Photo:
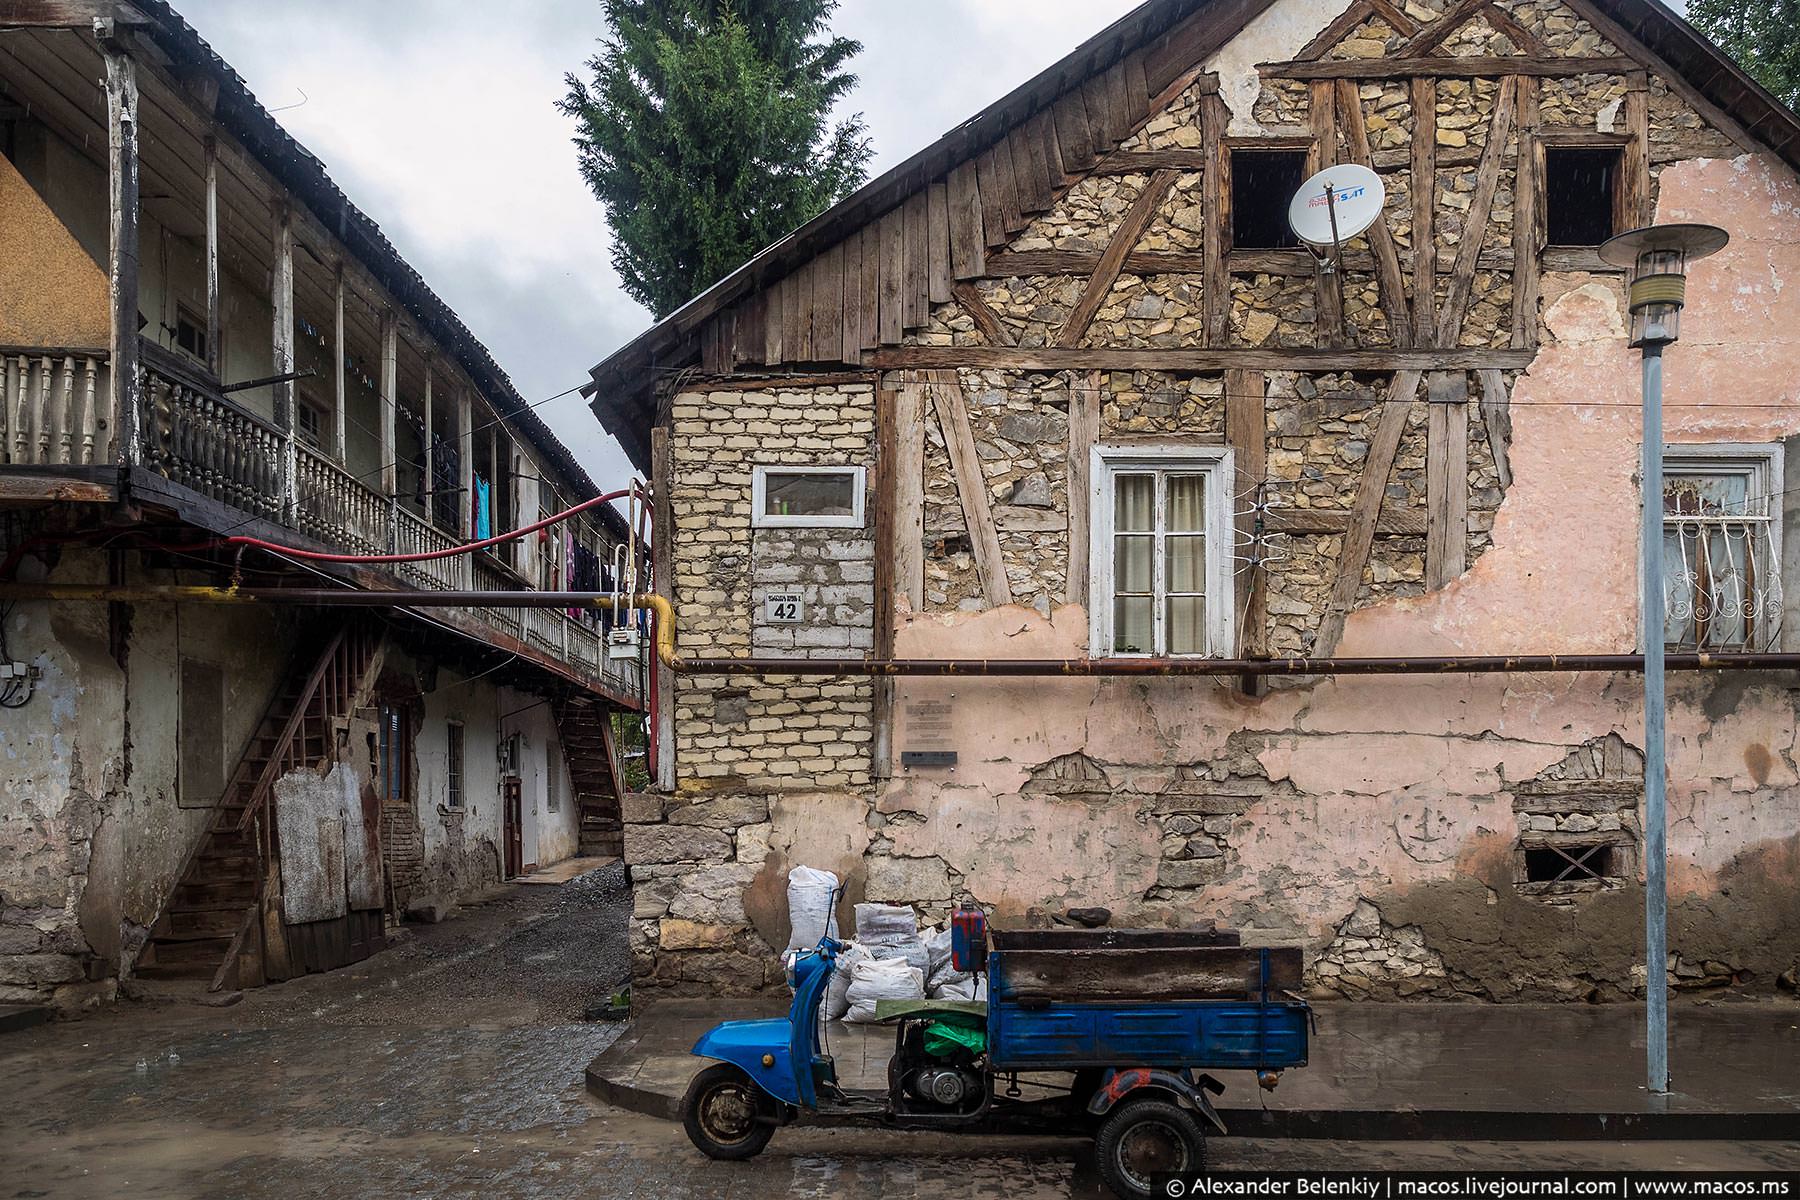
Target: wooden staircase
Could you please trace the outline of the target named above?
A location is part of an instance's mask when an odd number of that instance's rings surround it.
[[[570,774],[573,796],[580,818],[579,855],[623,857],[622,792],[609,709],[601,700],[590,696],[572,696],[556,702],[555,711],[559,737]]]
[[[267,872],[278,854],[271,810],[274,782],[291,770],[313,766],[336,755],[336,722],[350,714],[380,646],[379,632],[358,624],[338,629],[316,654],[298,654],[240,757],[210,815],[209,824],[190,853],[133,969],[140,978],[207,978],[215,989],[225,985],[243,942],[258,921]]]

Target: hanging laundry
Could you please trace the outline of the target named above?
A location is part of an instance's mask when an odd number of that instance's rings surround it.
[[[492,537],[489,504],[490,486],[487,480],[478,474],[473,477],[474,492],[473,503],[473,519],[475,539],[480,540]]]

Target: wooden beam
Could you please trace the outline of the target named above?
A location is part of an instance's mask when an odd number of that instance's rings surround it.
[[[1339,160],[1338,118],[1334,82],[1327,80],[1316,80],[1309,83],[1309,119],[1313,142],[1307,161],[1309,175],[1335,165]],[[1345,339],[1341,299],[1341,274],[1314,270],[1315,306],[1314,344],[1321,348],[1342,344]]]
[[[951,269],[953,277],[959,281],[974,278],[985,273],[986,244],[983,234],[983,211],[976,166],[973,161],[966,161],[951,170],[947,179],[949,208]]]
[[[1237,558],[1234,601],[1239,631],[1238,654],[1243,657],[1259,657],[1267,654],[1266,571],[1259,560],[1260,547],[1254,541],[1263,527],[1256,507],[1266,479],[1266,420],[1265,377],[1263,372],[1233,369],[1225,373],[1227,441],[1234,451],[1235,471],[1233,502],[1236,524],[1234,554]]]
[[[973,435],[960,381],[955,370],[934,370],[925,373],[952,468],[986,604],[993,608],[1013,602],[992,510],[988,487]]]
[[[393,310],[385,310],[380,317],[380,367],[379,380],[381,489],[384,496],[391,499],[397,494],[397,395],[398,321]]]
[[[1487,6],[1490,0],[1458,0],[1435,20],[1410,38],[1394,51],[1395,57],[1415,58],[1426,55],[1438,46]]]
[[[434,355],[429,350],[425,353],[423,366],[422,427],[423,491],[425,495],[425,518],[429,524],[434,519],[436,483],[434,441],[434,410],[435,398],[433,382],[434,368]]]
[[[1463,372],[1435,372],[1428,378],[1427,505],[1428,521],[1425,568],[1427,589],[1441,588],[1461,575],[1466,568],[1468,476],[1467,437],[1468,433],[1467,378]]]
[[[1109,294],[1121,271],[1127,254],[1133,249],[1177,178],[1175,170],[1164,170],[1156,173],[1129,207],[1100,258],[1096,271],[1089,279],[1058,336],[1057,345],[1065,349],[1079,346],[1097,312]]]
[[[1415,345],[1429,345],[1435,342],[1437,260],[1436,251],[1435,214],[1437,199],[1436,154],[1436,80],[1429,78],[1415,78],[1410,81],[1412,128],[1410,152],[1410,197],[1412,212],[1412,239],[1413,306],[1415,321]]]
[[[998,316],[986,302],[973,282],[958,282],[953,289],[953,297],[974,322],[978,330],[991,346],[1011,347],[1016,345],[1016,340]]]
[[[1321,509],[1277,508],[1261,514],[1264,531],[1273,534],[1342,536],[1353,526],[1353,512],[1345,509]],[[1409,509],[1381,512],[1375,527],[1376,536],[1423,536],[1428,529],[1424,511]]]
[[[1619,229],[1642,228],[1652,223],[1653,213],[1650,201],[1650,137],[1648,107],[1648,82],[1645,72],[1635,72],[1629,78],[1623,109],[1628,143],[1622,153],[1622,170],[1619,189]]]
[[[1497,369],[1484,369],[1479,372],[1481,392],[1481,412],[1483,424],[1501,490],[1509,489],[1512,483],[1510,464],[1511,424],[1507,384],[1503,372]]]
[[[1539,121],[1539,80],[1521,77],[1514,82],[1517,93],[1517,151],[1512,192],[1514,196],[1511,345],[1519,349],[1537,346],[1537,323],[1541,277],[1540,254],[1543,244],[1541,209],[1543,148],[1537,136]]]
[[[1137,149],[1115,151],[1097,162],[1092,169],[1092,173],[1102,175],[1133,174],[1148,174],[1156,170],[1171,169],[1189,173],[1198,173],[1206,170],[1211,154],[1207,149],[1172,148],[1143,150]]]
[[[274,211],[272,223],[274,258],[271,275],[272,347],[272,373],[278,377],[291,374],[295,363],[294,350],[295,328],[294,293],[295,271],[291,210],[283,202]],[[278,379],[272,388],[275,424],[282,433],[282,455],[279,471],[285,524],[294,522],[298,504],[296,385],[294,379]]]
[[[1047,251],[1002,252],[988,255],[988,278],[1004,278],[1037,275],[1092,275],[1100,268],[1101,254],[1092,252],[1051,250]],[[1188,252],[1134,252],[1125,255],[1121,273],[1133,274],[1202,273],[1204,256]]]
[[[206,363],[214,378],[222,378],[221,346],[223,321],[222,282],[220,259],[218,176],[219,167],[217,138],[209,134],[204,141],[205,169],[205,243],[204,247],[207,301],[207,330]]]
[[[1389,0],[1370,0],[1371,8],[1399,34],[1403,37],[1410,37],[1420,29],[1418,22]]]
[[[1099,371],[1071,372],[1069,379],[1069,438],[1065,463],[1068,519],[1066,603],[1086,607],[1090,601],[1089,558],[1091,533],[1090,490],[1091,450],[1098,443],[1101,419],[1103,376]]]
[[[873,351],[868,365],[876,369],[970,368],[1052,372],[1083,369],[1194,372],[1221,371],[1232,368],[1272,371],[1363,371],[1503,369],[1528,367],[1536,352],[1472,347],[1432,350],[1219,348],[1215,349],[1157,348],[1063,348],[947,346],[900,346]]]
[[[876,383],[879,377],[875,371],[816,371],[808,370],[782,373],[740,373],[724,378],[706,378],[690,390],[702,392],[747,392]]]
[[[906,597],[910,612],[918,613],[924,610],[924,543],[923,504],[925,383],[916,373],[908,372],[895,395],[895,440],[893,446],[894,524],[891,552],[895,565],[895,592]]]
[[[1407,348],[1415,344],[1414,325],[1408,306],[1404,279],[1392,234],[1384,215],[1370,226],[1367,235],[1375,256],[1379,293],[1395,346]],[[1370,148],[1356,83],[1340,79],[1335,86],[1339,120],[1350,161],[1371,167]]]
[[[333,457],[341,464],[346,461],[347,445],[347,364],[344,267],[341,259],[334,264],[334,311],[332,344],[333,364],[334,424],[332,437]]]
[[[1315,657],[1333,654],[1342,636],[1345,621],[1360,589],[1394,459],[1409,419],[1411,407],[1422,373],[1417,370],[1396,371],[1387,393],[1376,433],[1371,438],[1352,511],[1352,522],[1344,536],[1330,594],[1310,652]]]
[[[0,29],[60,29],[92,32],[97,22],[110,22],[119,26],[148,24],[147,16],[133,5],[115,0],[0,0]]]
[[[142,459],[142,430],[138,396],[139,220],[138,94],[135,63],[131,57],[110,47],[105,49],[105,86],[108,114],[109,168],[109,240],[108,283],[110,307],[110,371],[116,454],[121,466],[136,466]]]
[[[1320,59],[1341,40],[1376,13],[1370,0],[1358,0],[1331,22],[1295,54],[1295,60],[1309,62]]]
[[[1504,78],[1499,81],[1480,166],[1477,171],[1473,198],[1463,224],[1464,234],[1461,239],[1436,334],[1438,347],[1453,347],[1457,345],[1473,285],[1489,214],[1498,184],[1511,128],[1517,89],[1515,79]]]
[[[474,406],[470,389],[459,385],[455,389],[454,397],[459,476],[458,515],[457,526],[463,537],[474,540],[473,490],[474,436],[473,428]],[[659,430],[665,435],[664,452],[666,456],[666,431],[658,427],[651,430],[653,473],[655,479],[656,441]],[[673,542],[659,542],[660,546],[669,547],[665,554],[672,556]],[[660,595],[673,596],[672,592],[660,590]],[[665,491],[655,491],[657,498],[666,495]],[[665,471],[664,486],[667,482]]]
[[[894,472],[898,442],[896,434],[898,395],[892,382],[885,382],[875,390],[876,457],[867,505],[876,513],[875,539],[873,640],[869,656],[886,659],[894,656],[896,619],[895,578],[899,563],[896,529],[898,518]],[[869,768],[873,778],[885,778],[889,775],[892,753],[894,680],[877,678],[871,685],[871,718],[872,732]]]
[[[1230,277],[1226,267],[1227,234],[1231,227],[1230,186],[1230,152],[1224,140],[1230,113],[1217,93],[1202,94],[1200,101],[1202,144],[1212,152],[1213,158],[1203,176],[1203,221],[1202,250],[1205,266],[1202,283],[1203,345],[1223,348],[1229,343]]]
[[[1496,30],[1503,34],[1526,55],[1539,58],[1548,56],[1552,53],[1537,35],[1500,6],[1490,1],[1480,11],[1480,15]]]
[[[1621,56],[1579,58],[1488,56],[1484,57],[1441,57],[1329,60],[1314,62],[1275,62],[1258,64],[1257,69],[1264,78],[1385,80],[1428,76],[1456,78],[1503,77],[1509,74],[1555,77],[1573,77],[1586,74],[1622,74],[1637,67],[1636,60]]]

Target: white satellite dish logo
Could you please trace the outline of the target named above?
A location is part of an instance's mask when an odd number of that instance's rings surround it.
[[[1358,164],[1341,164],[1320,171],[1304,182],[1292,198],[1288,211],[1289,224],[1298,238],[1313,248],[1337,247],[1365,231],[1381,216],[1385,199],[1385,188],[1378,174],[1369,168]]]

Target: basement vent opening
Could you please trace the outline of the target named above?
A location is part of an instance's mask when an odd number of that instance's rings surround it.
[[[1305,180],[1306,155],[1305,151],[1233,150],[1231,154],[1231,211],[1233,231],[1233,249],[1278,249],[1297,248],[1300,244],[1287,221],[1288,201]]]
[[[1613,147],[1545,147],[1545,203],[1546,241],[1551,246],[1598,246],[1618,232],[1615,220],[1621,151]]]
[[[1524,850],[1527,883],[1576,883],[1601,881],[1615,877],[1614,862],[1614,845],[1609,842],[1571,843],[1529,847]]]

